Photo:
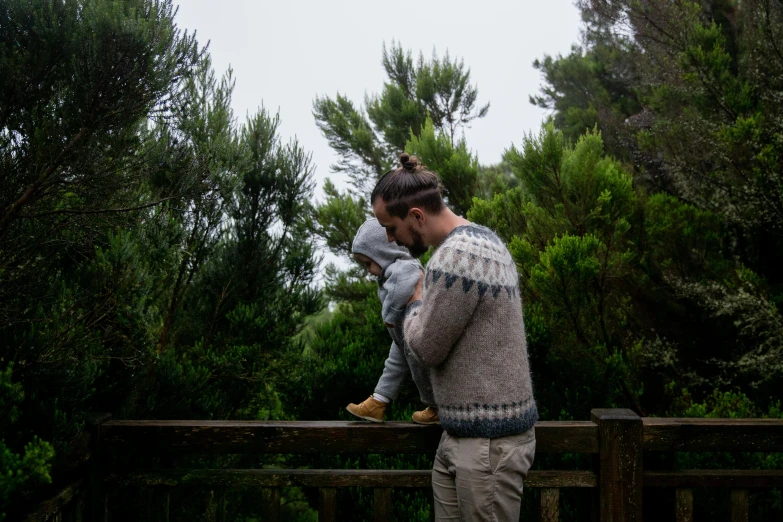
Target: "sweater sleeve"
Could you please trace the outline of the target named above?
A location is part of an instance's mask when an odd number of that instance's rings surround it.
[[[413,302],[407,307],[404,326],[405,342],[423,366],[435,367],[445,360],[471,320],[480,298],[479,284],[472,272],[470,264],[464,261],[476,253],[464,251],[465,245],[456,246],[444,244],[436,251],[427,266],[422,300]]]
[[[403,321],[406,307],[422,275],[421,265],[417,263],[407,263],[403,261],[398,261],[389,266],[385,274],[386,280],[383,285],[387,292],[387,294],[382,304],[382,318],[385,323],[397,325]]]

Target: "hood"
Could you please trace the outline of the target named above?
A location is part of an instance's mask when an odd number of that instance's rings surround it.
[[[385,228],[381,226],[376,218],[371,218],[364,223],[359,229],[353,241],[352,248],[352,253],[365,255],[379,265],[384,273],[393,262],[403,259],[408,260],[414,259],[406,248],[388,241]]]

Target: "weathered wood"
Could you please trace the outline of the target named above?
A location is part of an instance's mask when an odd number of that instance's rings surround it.
[[[170,488],[166,487],[161,487],[139,486],[140,490],[139,514],[136,520],[142,520],[146,522],[168,522],[169,513],[170,495]]]
[[[281,495],[280,488],[274,487],[276,488],[265,488],[265,501],[263,505],[262,520],[272,522],[280,522]]]
[[[598,425],[599,435],[599,476],[600,518],[601,522],[642,522],[642,445],[643,427],[641,418],[632,411],[625,409],[596,409],[591,412],[592,420]]]
[[[764,488],[783,487],[783,470],[686,470],[682,471],[650,472],[644,472],[644,487],[673,487],[686,488],[709,487],[746,488]]]
[[[731,490],[731,522],[748,522],[749,518],[749,497],[748,490],[742,489]]]
[[[540,522],[559,522],[559,489],[555,488],[545,488],[541,490],[540,497]]]
[[[162,488],[155,488],[151,490],[151,497],[149,518],[150,522],[169,522],[170,518],[171,488],[164,487]]]
[[[675,518],[676,522],[693,522],[693,493],[691,489],[677,489],[675,492]]]
[[[535,424],[536,448],[536,453],[574,453],[595,454],[599,453],[598,434],[598,426],[592,421],[542,421]]]
[[[226,518],[225,493],[225,488],[211,488],[207,493],[207,503],[205,513],[205,518],[207,522],[225,522]]]
[[[332,488],[321,488],[319,491],[319,522],[337,522],[337,512],[336,489]]]
[[[439,426],[423,426],[405,422],[389,422],[378,424],[364,422],[248,421],[109,421],[102,425],[102,443],[111,448],[121,448],[125,451],[133,450],[145,453],[284,453],[297,454],[320,453],[433,453],[438,445],[442,431]],[[593,422],[538,422],[536,426],[537,452],[598,453],[597,428]]]
[[[401,488],[431,488],[431,470],[360,470],[264,469],[175,469],[145,472],[132,472],[125,474],[112,474],[105,478],[107,482],[116,486],[161,486],[172,487],[185,485],[194,486],[246,487],[264,488],[273,487],[314,487],[319,488],[354,487]],[[564,470],[534,470],[529,472],[524,487],[540,488],[583,487],[596,487],[598,482],[596,474],[590,471]]]
[[[42,502],[36,506],[35,510],[24,516],[22,520],[26,522],[45,522],[53,518],[57,513],[61,513],[64,507],[70,503],[84,491],[85,485],[83,480],[77,480],[69,485],[52,497]]]
[[[393,522],[392,488],[390,488],[375,488],[374,493],[374,522]]]
[[[86,429],[65,445],[63,451],[58,454],[52,466],[51,475],[54,477],[62,477],[74,472],[87,463],[91,455],[92,445],[92,433]]]
[[[86,493],[83,488],[65,507],[63,511],[63,522],[83,522],[84,517],[85,499]]]
[[[90,443],[91,453],[88,466],[88,473],[89,479],[88,490],[89,500],[88,519],[93,522],[104,521],[108,520],[108,496],[104,489],[103,480],[105,459],[107,455],[102,447],[101,434],[101,426],[110,420],[111,415],[107,413],[93,414],[90,423],[90,431],[91,439]]]
[[[651,451],[683,451],[696,452],[717,451],[778,452],[783,451],[783,419],[701,419],[679,418],[644,418],[643,422],[644,426],[644,449]]]
[[[534,470],[529,472],[524,484],[525,487],[536,488],[570,488],[574,487],[583,488],[594,488],[598,487],[598,478],[597,474],[591,471],[569,470]]]
[[[55,482],[64,478],[74,478],[73,474],[78,473],[80,478],[83,471],[83,467],[87,464],[91,457],[93,449],[93,428],[112,418],[109,413],[93,413],[88,416],[87,424],[87,428],[71,440],[65,444],[62,450],[58,452],[52,465],[51,474]]]

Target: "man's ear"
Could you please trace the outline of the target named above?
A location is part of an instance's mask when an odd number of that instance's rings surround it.
[[[420,209],[415,207],[410,209],[410,213],[418,225],[423,225],[425,220],[425,216],[424,212]]]

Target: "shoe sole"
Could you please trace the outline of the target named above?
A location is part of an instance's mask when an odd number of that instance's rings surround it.
[[[346,412],[347,411],[356,417],[365,420],[377,423],[383,423],[382,419],[380,420],[372,417],[359,415],[353,412],[352,412],[346,408]]]
[[[441,422],[439,421],[424,422],[418,421],[411,419],[413,423],[415,423],[421,425],[441,425]]]

